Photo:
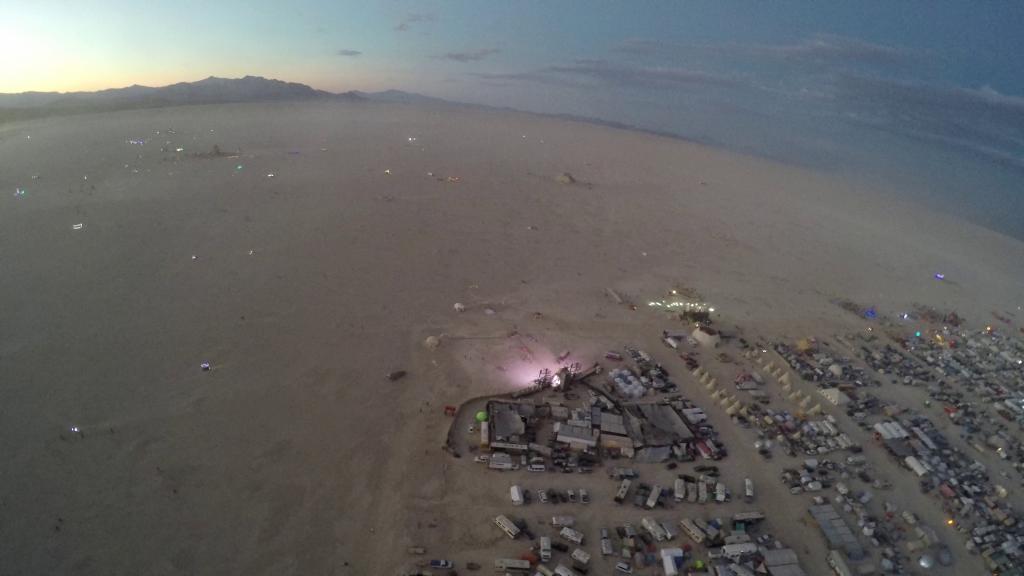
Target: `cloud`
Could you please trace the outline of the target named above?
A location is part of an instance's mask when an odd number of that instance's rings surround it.
[[[632,87],[671,88],[714,85],[719,86],[734,86],[740,83],[735,78],[700,71],[676,67],[642,67],[611,63],[603,60],[579,60],[568,66],[551,66],[548,70],[554,73],[591,79],[607,85]]]
[[[744,84],[741,80],[733,77],[677,67],[648,67],[617,63],[599,59],[580,59],[566,65],[553,65],[531,71],[516,73],[472,73],[471,75],[481,79],[493,81],[524,81],[551,84],[576,85],[582,87],[598,85],[627,88],[672,89],[714,86],[738,86]]]
[[[466,75],[482,81],[490,85],[506,86],[516,83],[531,82],[545,84],[574,84],[564,79],[560,79],[545,72],[540,70],[534,71],[498,73],[488,72],[470,72]]]
[[[395,31],[407,31],[410,29],[412,24],[417,23],[432,22],[436,20],[436,16],[431,13],[409,13],[394,28]]]
[[[340,49],[335,53],[339,56],[352,57],[356,57],[362,55],[362,51],[349,49]]]
[[[654,39],[634,38],[629,38],[612,47],[612,51],[629,54],[640,55],[667,54],[674,54],[696,49],[700,45],[692,44],[685,44]]]
[[[855,122],[892,133],[916,139],[932,141],[966,150],[1002,164],[1024,170],[1024,97],[1003,94],[988,86],[977,89],[888,80],[882,78],[845,75],[837,79],[834,96],[839,107]]]
[[[746,58],[767,58],[806,64],[812,63],[829,65],[906,66],[920,59],[924,54],[919,51],[900,46],[885,45],[833,34],[818,34],[797,42],[788,44],[742,43],[682,43],[648,38],[629,38],[612,47],[613,52],[642,57],[677,57],[696,54]]]
[[[500,50],[496,48],[485,48],[470,51],[456,52],[449,52],[441,56],[439,58],[463,63],[480,61],[489,56],[500,52]]]
[[[842,36],[826,34],[820,34],[795,44],[782,45],[756,44],[738,48],[748,50],[752,53],[808,61],[819,62],[878,65],[906,65],[921,56],[920,52],[903,47],[879,44]]]

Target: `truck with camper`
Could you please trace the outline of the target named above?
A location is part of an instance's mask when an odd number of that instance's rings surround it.
[[[627,496],[632,482],[630,479],[627,478],[622,480],[614,498],[615,502],[620,504],[624,501]]]
[[[546,562],[550,560],[552,553],[551,542],[551,538],[547,536],[542,536],[540,539],[540,555],[541,561]]]

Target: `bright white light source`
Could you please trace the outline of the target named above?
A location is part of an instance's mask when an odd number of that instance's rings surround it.
[[[69,430],[73,433],[79,433],[80,429],[76,426],[71,426]]]
[[[552,379],[552,386],[556,388],[561,386],[562,383],[559,375],[555,375]]]

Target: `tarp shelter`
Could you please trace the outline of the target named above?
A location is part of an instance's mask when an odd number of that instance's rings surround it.
[[[702,326],[697,328],[692,332],[691,337],[703,346],[710,347],[716,347],[721,340],[721,336],[716,330]]]
[[[850,400],[849,396],[844,392],[837,388],[822,388],[819,392],[827,401],[836,406],[841,406],[847,404]]]

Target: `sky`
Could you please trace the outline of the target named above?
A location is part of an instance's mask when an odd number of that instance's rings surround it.
[[[901,186],[955,209],[962,203],[974,217],[996,227],[1015,226],[1008,214],[1024,212],[1020,192],[1024,167],[1024,2],[909,2],[549,1],[469,1],[217,0],[0,0],[0,92],[90,90],[139,84],[155,86],[207,77],[256,75],[299,82],[330,91],[399,89],[463,101],[551,113],[569,113],[623,122],[763,156]]]

